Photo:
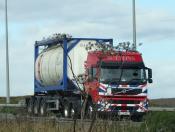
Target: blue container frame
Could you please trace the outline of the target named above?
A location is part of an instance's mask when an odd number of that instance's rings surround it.
[[[70,51],[82,40],[89,40],[99,42],[103,42],[108,43],[113,46],[113,39],[109,39],[93,38],[66,38],[66,36],[61,40],[56,38],[39,41],[36,41],[35,43],[34,52],[35,50],[34,55],[35,61],[36,63],[36,60],[39,54],[39,48],[42,46],[50,46],[60,44],[62,44],[63,50],[64,48],[63,57],[63,77],[59,82],[58,80],[58,84],[54,86],[43,86],[36,80],[35,75],[35,69],[34,72],[34,90],[35,94],[40,93],[47,93],[49,91],[64,91],[68,90],[67,88],[68,84],[67,67],[67,60],[68,62],[67,56]],[[73,43],[69,43],[70,45],[68,46],[68,42],[72,42]],[[35,63],[34,64],[34,69],[35,67]]]

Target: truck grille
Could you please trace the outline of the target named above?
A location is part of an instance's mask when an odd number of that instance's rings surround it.
[[[116,89],[112,89],[112,94],[117,94],[124,95],[128,94],[126,95],[136,95],[142,93],[142,89],[129,89],[125,88],[127,89],[121,88],[114,88]]]
[[[117,111],[122,110],[124,109],[121,107],[117,106],[118,107],[114,106],[110,106],[109,108],[113,111]],[[136,111],[138,108],[139,107],[135,107],[127,106],[124,108],[126,110],[132,111]]]
[[[141,101],[133,100],[108,100],[108,103],[113,104],[139,104],[140,102]]]

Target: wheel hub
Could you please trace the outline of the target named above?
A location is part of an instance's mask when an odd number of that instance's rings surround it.
[[[67,117],[68,117],[68,110],[66,109],[64,109],[64,116]]]

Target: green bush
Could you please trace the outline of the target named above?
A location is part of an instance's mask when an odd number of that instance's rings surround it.
[[[14,115],[18,114],[17,113],[16,109],[8,107],[4,107],[0,109],[0,113],[10,113]]]
[[[145,120],[143,124],[141,126],[141,130],[145,131],[154,132],[175,132],[175,112],[168,112],[162,111],[164,112],[152,112],[148,114],[145,118]]]

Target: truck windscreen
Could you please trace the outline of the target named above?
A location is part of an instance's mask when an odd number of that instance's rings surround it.
[[[100,77],[100,81],[104,83],[119,83],[119,82],[127,84],[136,84],[145,83],[146,81],[146,74],[144,69],[119,69],[115,67],[103,67],[101,68]]]

